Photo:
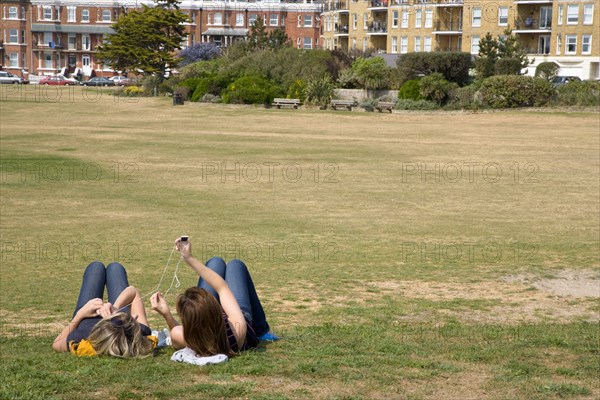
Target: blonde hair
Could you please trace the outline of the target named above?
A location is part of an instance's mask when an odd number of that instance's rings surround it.
[[[202,356],[209,356],[219,354],[225,354],[229,356],[235,356],[235,354],[231,349],[227,338],[227,334],[221,306],[214,296],[205,290],[195,287],[188,289],[178,297],[176,307],[178,313],[181,319],[185,341],[189,347]]]
[[[131,315],[121,312],[108,319],[103,319],[94,326],[88,338],[92,346],[98,355],[109,355],[122,358],[140,358],[149,356],[153,349],[153,345],[151,341],[143,335],[139,324]]]

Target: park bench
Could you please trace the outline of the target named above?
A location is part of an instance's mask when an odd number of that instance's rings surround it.
[[[394,109],[395,103],[393,102],[383,102],[379,101],[375,107],[380,113],[384,111],[382,110],[389,110],[390,113],[392,113],[393,107]]]
[[[333,110],[337,110],[339,108],[345,108],[350,111],[352,111],[352,106],[356,106],[356,102],[352,100],[331,100],[330,105],[330,106]]]
[[[276,98],[273,101],[272,106],[276,106],[278,110],[282,107],[292,107],[296,110],[301,104],[301,103],[299,99]]]

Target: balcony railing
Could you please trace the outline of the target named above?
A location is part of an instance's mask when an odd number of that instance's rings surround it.
[[[516,30],[546,30],[550,31],[552,29],[551,24],[551,20],[545,19],[547,20],[541,20],[533,18],[527,17],[529,18],[519,18],[515,19],[514,25]]]
[[[349,33],[349,29],[348,25],[344,25],[338,26],[336,23],[335,31],[333,31],[337,34],[347,34]]]
[[[449,21],[445,22],[439,21],[435,23],[435,31],[462,31],[463,27],[462,21]]]
[[[385,22],[380,22],[376,21],[371,23],[368,26],[368,33],[387,33],[387,23]]]
[[[324,10],[325,12],[332,11],[348,11],[349,9],[349,1],[340,1],[336,2],[330,3],[325,3],[324,6]]]
[[[369,4],[369,8],[387,8],[389,4],[388,0],[371,0]]]

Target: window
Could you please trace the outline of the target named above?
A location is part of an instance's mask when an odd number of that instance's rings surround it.
[[[90,35],[88,34],[83,34],[82,37],[82,46],[83,50],[90,50],[91,48],[91,42]]]
[[[304,16],[304,26],[307,27],[311,27],[313,26],[312,15],[308,14]]]
[[[16,29],[10,29],[9,32],[9,43],[19,43],[18,38],[18,30]]]
[[[401,27],[404,28],[408,28],[409,22],[409,15],[408,11],[402,11],[402,18]]]
[[[111,10],[103,10],[102,13],[102,22],[110,22],[111,20]]]
[[[591,54],[591,49],[592,35],[587,34],[583,34],[585,35],[582,35],[582,54]]]
[[[508,7],[499,7],[498,10],[498,25],[501,26],[507,26],[508,24]]]
[[[220,12],[215,12],[213,16],[213,24],[216,25],[221,25],[223,24],[223,20],[222,13]]]
[[[577,36],[575,35],[566,35],[565,38],[565,54],[576,54],[577,48]]]
[[[367,30],[368,28],[368,15],[366,12],[363,16],[363,26],[364,30]]]
[[[357,29],[357,25],[358,17],[356,13],[354,14],[353,15],[353,30],[356,30]]]
[[[352,41],[352,49],[355,50],[356,50],[357,46],[356,38],[353,38]]]
[[[398,12],[399,11],[395,10],[392,15],[392,26],[393,28],[397,28],[398,26]]]
[[[578,4],[576,5],[568,5],[567,8],[567,24],[577,24],[578,22],[579,10],[579,6]]]
[[[43,39],[43,44],[47,46],[51,46],[50,45],[53,41],[53,33],[51,32],[44,32]]]
[[[44,68],[47,69],[53,69],[53,64],[52,53],[44,53]]]
[[[90,21],[90,17],[89,10],[87,9],[83,9],[81,12],[81,22],[83,23],[87,23]]]
[[[9,19],[18,19],[18,11],[17,7],[9,7],[9,11],[8,16]]]
[[[402,54],[406,54],[408,51],[408,37],[404,36],[405,37],[401,37],[400,51]]]
[[[563,5],[559,5],[558,8],[557,23],[558,25],[562,25],[563,23],[563,16],[564,10]]]
[[[270,14],[269,25],[272,26],[278,26],[279,18],[278,14]]]
[[[76,6],[68,6],[67,9],[67,22],[76,22]]]
[[[391,53],[393,54],[397,54],[398,50],[398,42],[397,37],[392,37],[391,48]]]
[[[9,58],[9,66],[12,67],[18,67],[18,53],[10,53]]]
[[[481,19],[482,13],[481,8],[477,7],[473,7],[472,12],[472,27],[481,27]]]
[[[254,25],[257,19],[257,14],[250,14],[249,17],[248,22],[250,26]]]
[[[303,48],[306,49],[312,49],[312,38],[308,37],[308,38],[305,37],[303,41]]]
[[[593,22],[594,4],[584,4],[583,9],[583,24],[586,25],[591,25]]]
[[[474,54],[478,54],[479,52],[479,45],[480,37],[478,36],[473,36],[471,39],[471,53]]]
[[[431,52],[432,50],[432,37],[430,36],[425,36],[424,39],[424,49],[422,49],[426,52]]]
[[[25,30],[21,30],[21,39],[20,43],[26,44],[24,43],[26,43],[26,39]]]
[[[421,50],[421,37],[419,36],[415,36],[414,41],[414,51],[416,52],[420,52]]]
[[[72,33],[69,33],[68,36],[68,49],[71,50],[75,50],[76,48],[76,34]]]
[[[43,8],[43,19],[46,20],[52,20],[52,9],[50,6],[46,6],[44,7]]]
[[[556,44],[557,48],[556,49],[556,54],[559,55],[561,54],[562,48],[562,39],[561,34],[558,34],[556,40]]]
[[[416,9],[415,20],[415,27],[417,28],[421,28],[422,24],[422,10],[418,9],[417,11]]]
[[[425,13],[425,28],[431,28],[433,25],[433,10],[426,10]]]
[[[236,26],[244,26],[244,14],[242,13],[237,13],[236,16]]]
[[[367,38],[363,38],[363,51],[366,51],[368,47],[368,40]]]

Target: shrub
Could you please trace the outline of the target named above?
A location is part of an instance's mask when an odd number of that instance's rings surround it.
[[[495,75],[520,75],[522,67],[521,60],[514,58],[502,58],[497,61],[495,65]]]
[[[434,110],[439,109],[439,105],[435,103],[425,100],[398,99],[395,105],[395,109],[400,110]]]
[[[305,97],[308,102],[319,105],[325,107],[329,103],[333,96],[334,92],[334,85],[332,81],[329,76],[325,76],[319,79],[313,79],[309,80],[304,90]]]
[[[192,93],[195,91],[196,87],[202,80],[202,78],[194,77],[186,79],[179,83],[179,86],[183,86],[188,88]]]
[[[199,100],[199,102],[208,103],[217,103],[221,101],[221,98],[212,94],[208,93],[204,94]]]
[[[226,103],[249,104],[270,104],[272,101],[280,92],[279,88],[274,85],[268,80],[260,76],[252,75],[248,75],[240,78],[231,83],[224,92],[223,99]]]
[[[409,80],[404,83],[399,90],[398,95],[399,99],[421,100],[422,98],[420,91],[420,85],[419,80],[413,79],[414,80]]]
[[[144,94],[144,90],[142,87],[131,85],[132,86],[128,86],[124,87],[121,93],[123,96],[127,96],[131,97],[140,96]]]
[[[446,80],[462,85],[469,81],[469,70],[472,65],[472,57],[470,53],[462,52],[416,52],[401,55],[398,59],[397,64],[398,77],[401,84],[408,80],[417,78],[418,76],[429,75],[433,73],[441,73]]]
[[[287,98],[296,98],[302,100],[300,101],[304,101],[305,95],[305,82],[299,79],[297,79],[289,86],[286,95]]]
[[[559,105],[572,106],[600,106],[600,81],[572,81],[560,86],[557,91],[556,103]]]
[[[202,61],[208,61],[213,59],[219,56],[221,51],[219,47],[213,43],[196,43],[184,49],[179,52],[179,56],[181,59],[178,66],[182,67],[195,62]]]
[[[374,98],[364,98],[360,104],[360,108],[361,107],[365,109],[365,111],[372,112],[375,110],[375,106],[377,105],[378,101],[378,99]]]
[[[543,79],[526,76],[519,76],[502,75],[490,77],[484,80],[480,88],[483,102],[493,108],[508,108],[523,107],[542,106],[548,103],[552,98],[555,92],[553,86],[547,81]]]
[[[554,62],[542,62],[536,67],[535,76],[550,81],[555,77],[559,69],[559,65]]]
[[[419,83],[420,85],[420,93],[423,98],[434,102],[442,106],[446,101],[451,90],[458,86],[454,83],[448,82],[440,73],[434,73],[421,79]]]
[[[338,80],[338,84],[340,88],[352,89],[356,88],[360,85],[357,80],[352,69],[347,67],[346,69],[342,69],[339,73]]]
[[[477,95],[478,93],[478,87],[475,85],[468,85],[470,86],[459,87],[454,89],[450,91],[448,98],[448,102],[445,108],[452,109],[465,109],[474,110],[479,109],[483,106],[481,102]]]
[[[157,76],[151,75],[143,78],[142,83],[142,87],[146,96],[153,96],[158,93],[159,89],[159,86],[161,82],[160,78]]]

